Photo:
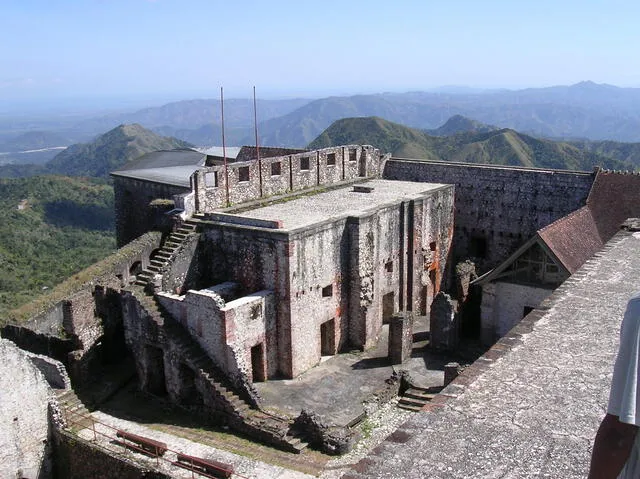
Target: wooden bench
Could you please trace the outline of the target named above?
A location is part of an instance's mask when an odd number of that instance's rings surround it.
[[[123,439],[121,443],[126,447],[152,457],[158,457],[163,455],[167,450],[167,446],[165,443],[131,433],[122,430],[118,430],[116,436]]]
[[[208,477],[230,478],[234,472],[233,466],[228,464],[222,463],[217,461],[200,458],[183,454],[177,454],[177,461],[173,462],[174,465],[206,475]]]

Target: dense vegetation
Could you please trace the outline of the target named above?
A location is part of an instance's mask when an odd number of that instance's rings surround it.
[[[104,257],[115,249],[113,191],[111,186],[84,179],[52,176],[15,179],[0,179],[0,263],[2,271],[0,278],[0,322],[6,315],[7,311],[26,302],[82,269]]]
[[[433,136],[427,132],[411,128],[374,117],[368,118],[347,118],[335,122],[308,146],[312,149],[344,144],[370,144],[386,152],[391,152],[394,156],[412,158],[461,162],[576,170],[591,170],[595,165],[611,169],[636,169],[640,163],[632,163],[633,155],[615,156],[615,149],[611,148],[608,155],[596,153],[587,148],[581,148],[579,144],[538,139],[509,129],[496,129],[473,122],[466,123],[471,131],[463,131],[458,127],[459,133],[449,136]],[[458,117],[456,123],[465,124]]]

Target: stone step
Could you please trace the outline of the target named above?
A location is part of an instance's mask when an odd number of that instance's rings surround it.
[[[429,402],[428,400],[411,398],[404,396],[406,397],[402,397],[399,401],[399,404],[409,405],[422,407],[423,406]]]
[[[420,400],[429,401],[433,399],[437,395],[435,394],[426,392],[424,389],[413,388],[409,388],[402,396],[406,398],[411,398]]]
[[[149,261],[151,266],[155,266],[160,268],[164,267],[167,263],[166,261],[162,261],[157,259],[153,259]]]
[[[421,410],[424,405],[419,406],[407,404],[405,404],[401,401],[399,401],[397,406],[402,409],[408,410],[413,412],[417,412]]]
[[[297,437],[294,437],[290,439],[287,436],[285,439],[291,446],[294,450],[294,452],[300,454],[304,449],[308,447],[309,443]]]

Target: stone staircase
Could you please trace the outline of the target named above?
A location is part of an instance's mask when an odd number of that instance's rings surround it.
[[[136,276],[135,284],[139,286],[145,286],[151,282],[156,274],[161,274],[171,261],[173,257],[181,245],[188,236],[196,231],[198,223],[192,220],[187,220],[175,231],[169,234],[163,243],[161,248],[152,258],[148,267]]]
[[[68,389],[64,390],[60,390],[57,394],[58,402],[67,422],[67,427],[73,431],[77,432],[91,426],[93,422],[91,418],[91,413],[77,396],[73,389]]]
[[[407,410],[415,412],[419,411],[436,396],[442,387],[423,388],[414,386],[405,391],[405,392],[399,400],[398,407]]]
[[[292,420],[272,415],[259,409],[259,404],[252,404],[234,392],[233,387],[229,384],[210,358],[184,328],[165,311],[153,295],[146,292],[145,288],[139,285],[130,289],[134,295],[159,327],[165,337],[173,346],[173,350],[180,356],[182,361],[191,366],[201,378],[205,379],[211,393],[215,395],[223,405],[222,409],[229,419],[229,426],[255,439],[294,453],[299,453],[307,447],[308,443],[301,438],[291,427]]]

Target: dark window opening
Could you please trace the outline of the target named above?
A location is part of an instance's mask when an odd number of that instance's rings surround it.
[[[431,252],[432,251],[436,251],[436,247],[437,247],[435,240],[434,242],[430,242],[429,247]]]
[[[349,161],[353,162],[357,161],[357,150],[353,149],[350,149],[349,152]]]
[[[262,304],[257,304],[251,307],[250,318],[253,320],[260,318],[262,315]]]
[[[329,153],[327,156],[327,165],[330,166],[335,166],[336,162],[336,154],[334,153]]]
[[[389,262],[385,263],[385,268],[386,272],[390,272],[389,273],[393,272],[393,261],[387,261]]]
[[[332,297],[333,295],[333,285],[331,284],[322,288],[322,297]]]
[[[134,276],[139,274],[143,271],[142,264],[140,261],[136,261],[130,266],[129,271],[130,276]]]
[[[271,175],[273,176],[277,176],[281,175],[281,163],[279,162],[275,162],[271,164]]]
[[[482,237],[472,237],[470,241],[469,250],[469,256],[479,258],[486,258],[487,252],[487,243],[486,238]]]
[[[238,170],[238,181],[241,182],[245,182],[249,181],[250,177],[249,166],[244,166],[246,167],[239,167]]]
[[[310,161],[309,157],[303,157],[301,158],[300,159],[300,170],[309,170],[310,168]]]

